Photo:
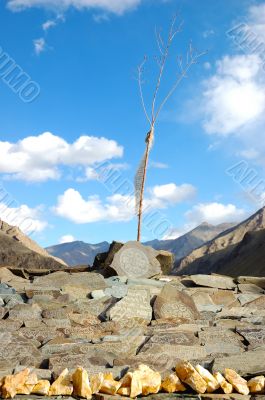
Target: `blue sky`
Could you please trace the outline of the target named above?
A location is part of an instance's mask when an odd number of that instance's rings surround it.
[[[263,186],[264,167],[265,55],[265,3],[261,1],[231,0],[170,0],[92,0],[10,0],[0,2],[0,105],[1,109],[0,164],[1,184],[0,217],[28,232],[34,230],[34,237],[43,247],[74,238],[94,243],[106,240],[133,240],[136,236],[136,220],[133,214],[133,197],[131,193],[108,188],[97,179],[94,169],[100,162],[108,161],[119,172],[121,181],[133,181],[136,170],[144,151],[144,142],[148,127],[141,106],[137,83],[137,67],[146,53],[149,57],[145,70],[144,91],[148,106],[152,95],[158,68],[153,58],[158,52],[154,33],[157,25],[165,35],[173,14],[178,10],[184,23],[182,32],[177,35],[165,73],[160,95],[164,96],[174,82],[177,70],[175,61],[177,53],[185,55],[190,39],[198,50],[209,52],[190,71],[164,109],[157,124],[147,183],[146,203],[155,215],[152,227],[144,226],[142,239],[147,240],[156,237],[175,237],[204,221],[215,224],[230,221],[240,221],[261,206],[265,190]],[[20,68],[36,89],[40,88],[39,96],[32,99],[5,82],[4,60],[8,60],[11,66]],[[161,221],[167,221],[167,229],[163,232],[155,229]],[[245,39],[249,37],[255,38],[256,47]],[[230,35],[226,32],[238,26]]]

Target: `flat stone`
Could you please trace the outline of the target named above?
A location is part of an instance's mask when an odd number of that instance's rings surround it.
[[[60,289],[66,285],[74,286],[77,287],[87,289],[88,293],[98,289],[105,289],[107,286],[102,275],[96,273],[88,272],[75,273],[73,274],[61,271],[58,271],[51,274],[44,276],[39,277],[34,279],[34,285],[45,287],[55,287],[56,289]]]
[[[42,327],[34,328],[28,328],[24,327],[19,330],[19,335],[27,339],[37,340],[41,343],[45,343],[52,339],[56,338],[57,337],[64,337],[64,336],[63,332],[58,331],[54,328],[48,327],[44,325]]]
[[[234,289],[236,286],[232,278],[224,276],[214,275],[205,275],[199,274],[197,275],[192,275],[189,277],[196,285],[201,286],[211,287],[221,289]]]
[[[261,277],[242,276],[241,276],[237,278],[237,282],[240,284],[253,284],[258,286],[262,288],[263,289],[265,289],[265,278]]]
[[[61,293],[59,289],[51,287],[37,287],[33,285],[31,285],[25,290],[26,296],[30,299],[34,296],[38,295],[43,296],[43,295],[46,296],[48,295],[53,297],[54,298],[58,297]]]
[[[237,299],[235,295],[232,291],[224,290],[219,290],[214,293],[210,295],[212,300],[214,304],[228,307],[232,305]]]
[[[264,346],[265,344],[265,327],[258,327],[256,328],[237,328],[237,332],[242,336],[243,336],[245,340],[249,343],[249,349],[253,349],[260,346]]]
[[[244,352],[244,347],[240,346],[241,345],[236,345],[232,343],[224,343],[218,342],[216,343],[206,343],[204,347],[206,351],[207,355],[225,354],[227,355],[236,354]]]
[[[171,334],[167,333],[157,334],[151,337],[149,342],[147,343],[165,344],[176,345],[184,345],[189,346],[199,344],[199,339],[193,334],[195,333],[187,332],[180,332],[182,331]]]
[[[34,318],[39,319],[41,318],[41,309],[38,305],[34,304],[33,305],[25,304],[19,304],[12,308],[9,312],[9,317],[10,319],[23,321],[25,320]]]
[[[159,281],[161,280],[142,278],[137,279],[135,278],[129,278],[127,282],[127,285],[130,286],[148,286],[152,287],[161,288],[162,289],[166,283],[167,282]]]
[[[104,324],[99,324],[101,325],[94,325],[83,327],[73,327],[62,329],[62,331],[66,337],[73,338],[77,338],[91,340],[103,337],[108,334],[112,334],[112,331],[108,330],[105,326],[101,326]]]
[[[161,292],[157,297],[154,304],[154,314],[156,319],[163,318],[182,318],[184,322],[190,320],[195,320],[200,318],[200,315],[192,298],[188,295],[182,292],[177,290],[174,286],[170,284],[166,284],[163,288]]]
[[[260,350],[258,351],[249,351],[238,355],[234,355],[227,357],[215,358],[213,366],[213,372],[219,372],[223,373],[226,368],[230,368],[236,371],[240,375],[244,377],[251,375],[264,375],[265,371],[265,350]]]
[[[145,246],[138,242],[131,241],[126,243],[122,247],[114,256],[112,263],[110,264],[110,268],[115,271],[117,275],[122,276],[126,276],[130,278],[150,278],[157,275],[161,274],[160,264],[156,257],[157,253],[153,248]]]
[[[251,302],[259,298],[260,296],[260,294],[248,293],[242,293],[238,295],[237,294],[237,298],[240,303],[240,304],[242,307]]]
[[[43,319],[42,322],[48,327],[58,328],[62,328],[71,327],[71,323],[69,319]]]
[[[263,294],[264,292],[264,290],[260,287],[254,284],[249,283],[247,284],[238,284],[238,288],[241,293],[246,293]]]
[[[243,317],[250,317],[253,315],[254,311],[252,308],[248,307],[241,308],[239,307],[233,307],[231,308],[223,308],[221,312],[216,315],[216,318],[221,319],[219,318],[223,318],[228,319],[226,318],[232,319],[237,318],[239,319]]]
[[[264,310],[265,308],[265,295],[261,295],[261,296],[254,300],[246,304],[245,303],[245,307],[256,309],[259,309]]]
[[[81,301],[74,303],[75,308],[75,312],[82,313],[88,313],[95,316],[99,317],[103,319],[105,318],[107,312],[110,308],[115,303],[114,299],[107,296],[103,298],[98,300],[96,299]]]
[[[210,327],[212,328],[205,329],[199,332],[198,336],[202,345],[213,344],[219,344],[219,346],[225,344],[230,344],[236,346],[241,346],[242,348],[242,337],[239,335],[235,333],[230,330],[227,330],[214,327]]]
[[[64,368],[66,364],[69,369],[74,369],[81,365],[85,368],[92,368],[98,366],[106,367],[113,365],[114,355],[107,352],[104,356],[100,356],[95,352],[91,351],[91,355],[85,354],[73,355],[69,354],[59,355],[53,356],[49,358],[49,370],[54,370],[58,371]]]
[[[0,332],[7,332],[12,331],[10,332],[16,331],[23,325],[23,321],[14,320],[8,319],[4,319],[6,320],[1,319],[0,322]]]
[[[128,294],[114,306],[110,310],[110,319],[114,321],[119,321],[123,319],[135,318],[139,317],[151,322],[152,316],[152,308],[150,304],[150,292],[146,290],[128,288]]]
[[[168,359],[170,364],[174,359],[176,363],[176,359],[191,360],[204,359],[207,355],[206,351],[204,346],[195,345],[195,346],[178,345],[164,344],[163,345],[154,343],[148,343],[144,345],[139,354],[143,355],[146,354],[152,354],[154,358],[157,357],[164,357]]]

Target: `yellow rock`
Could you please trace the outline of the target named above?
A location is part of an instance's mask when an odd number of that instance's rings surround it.
[[[104,376],[103,373],[99,373],[96,375],[94,375],[90,377],[90,384],[92,392],[92,394],[96,394],[99,393],[99,392],[104,380]]]
[[[121,380],[120,382],[121,384],[120,388],[117,393],[118,394],[128,396],[130,396],[131,392],[131,388],[132,376],[133,376],[132,372],[128,372]]]
[[[4,379],[2,389],[2,397],[5,398],[14,398],[17,393],[17,388],[22,387],[25,383],[30,373],[30,369],[26,369],[14,375],[7,375]]]
[[[92,392],[87,371],[81,367],[78,367],[74,372],[72,376],[73,390],[74,395],[81,398],[90,399],[92,398]]]
[[[206,392],[207,388],[207,384],[204,380],[192,365],[188,362],[184,361],[180,361],[176,366],[176,372],[182,382],[186,383],[188,385],[195,391],[202,394]]]
[[[259,393],[263,391],[265,386],[265,380],[264,376],[258,376],[253,378],[248,381],[248,386],[250,390],[250,393]]]
[[[130,396],[131,390],[129,387],[123,387],[125,388],[121,388],[117,391],[117,395],[118,394],[122,396]]]
[[[141,394],[142,394],[143,389],[142,384],[142,379],[141,381],[142,375],[140,372],[141,371],[136,371],[132,373],[131,385],[130,396],[132,398],[134,398]]]
[[[144,364],[140,364],[136,370],[132,373],[131,380],[131,390],[130,397],[134,398],[141,394],[145,396],[151,394],[155,394],[159,392],[161,385],[161,376],[159,372],[154,371],[150,368]]]
[[[231,394],[233,391],[233,386],[228,382],[226,380],[220,372],[214,373],[214,377],[217,381],[225,394]]]
[[[105,375],[104,373],[104,378],[102,384],[100,388],[100,392],[106,394],[115,395],[119,389],[121,385],[121,383],[115,380],[114,379],[112,373],[106,373]]]
[[[53,383],[50,387],[49,392],[49,396],[64,395],[71,395],[73,391],[73,386],[71,382],[71,377],[67,368],[60,374],[60,375]]]
[[[27,395],[31,393],[34,387],[37,383],[38,382],[38,378],[36,374],[34,373],[32,373],[26,378],[25,383],[18,386],[16,392],[17,390],[17,394]]]
[[[220,386],[218,382],[212,374],[206,369],[200,365],[199,364],[195,366],[195,368],[200,375],[207,384],[207,392],[210,393],[211,393],[217,390]]]
[[[50,384],[51,383],[47,380],[39,380],[35,386],[33,388],[31,393],[34,394],[46,396],[49,394]]]
[[[224,374],[227,381],[232,384],[232,385],[237,392],[244,395],[248,395],[249,393],[249,389],[247,383],[248,382],[244,379],[239,375],[238,375],[236,371],[227,368],[226,370],[225,368],[225,374]]]
[[[168,393],[172,393],[181,391],[181,392],[186,390],[186,388],[181,382],[176,373],[173,373],[168,376],[162,381],[161,389],[162,389]]]

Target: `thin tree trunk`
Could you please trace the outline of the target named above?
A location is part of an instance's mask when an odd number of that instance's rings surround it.
[[[146,150],[144,162],[144,168],[142,181],[141,186],[140,197],[139,201],[138,220],[137,241],[141,242],[141,228],[142,224],[143,206],[144,194],[146,178],[148,162],[153,139],[153,129],[151,129],[151,130],[147,136],[146,141]]]

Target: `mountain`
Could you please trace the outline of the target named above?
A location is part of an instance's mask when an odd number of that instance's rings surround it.
[[[12,226],[1,220],[0,221],[0,266],[11,266],[16,268],[35,269],[41,268],[42,269],[59,269],[67,266],[63,261],[52,256],[31,239],[22,233],[19,228]]]
[[[96,244],[91,244],[80,241],[75,241],[73,242],[60,244],[46,248],[47,252],[51,255],[63,259],[69,266],[82,265],[93,265],[94,259],[98,253],[102,253],[108,251],[109,247],[109,242],[104,242]]]
[[[226,223],[215,226],[207,223],[202,223],[201,225],[184,235],[174,240],[155,240],[143,243],[148,246],[150,246],[157,250],[166,250],[172,252],[175,256],[175,260],[180,260],[188,254],[194,249],[201,246],[220,233],[234,225]],[[80,241],[73,241],[75,242],[66,243],[53,246],[46,248],[49,254],[61,258],[70,266],[81,265],[93,265],[95,256],[99,253],[103,253],[109,250],[110,243],[104,242],[96,244],[91,244]]]
[[[175,256],[175,260],[177,261],[188,255],[191,251],[201,246],[207,242],[215,237],[222,232],[227,230],[236,224],[229,223],[225,223],[217,225],[212,225],[205,222],[194,229],[187,233],[181,236],[176,239],[170,240],[155,240],[144,243],[144,244],[152,247],[157,250],[164,250],[172,252]]]
[[[245,273],[254,275],[258,273],[264,264],[264,260],[260,265],[255,265],[255,259],[261,254],[253,254],[258,251],[263,251],[262,242],[261,238],[263,238],[265,226],[265,206],[253,215],[241,223],[220,234],[215,238],[204,245],[194,250],[177,264],[176,269],[176,274],[190,274],[216,272],[221,274],[226,272],[230,275],[237,275],[241,274],[240,270],[245,271]],[[246,257],[246,262],[244,262],[244,253]]]

